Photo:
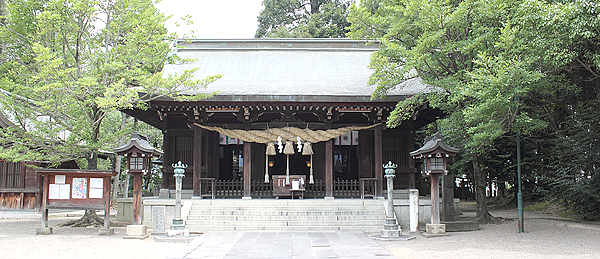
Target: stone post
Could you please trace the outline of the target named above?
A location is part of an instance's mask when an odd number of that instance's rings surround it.
[[[416,232],[418,227],[418,222],[419,216],[418,218],[419,210],[419,190],[417,189],[410,189],[409,192],[409,224],[410,232]]]
[[[185,175],[185,169],[188,166],[183,164],[180,160],[177,164],[173,164],[172,167],[176,169],[174,169],[174,176],[176,180],[176,200],[174,212],[174,217],[171,228],[173,230],[183,230],[185,227],[183,223],[183,219],[181,217],[181,199],[182,179]]]
[[[387,192],[388,196],[387,203],[387,209],[386,222],[383,229],[381,231],[381,237],[386,238],[399,238],[401,234],[401,229],[398,225],[396,220],[394,216],[393,193],[393,179],[395,176],[395,169],[398,166],[390,161],[389,160],[388,164],[384,164],[382,168],[385,168],[385,178],[387,178]]]

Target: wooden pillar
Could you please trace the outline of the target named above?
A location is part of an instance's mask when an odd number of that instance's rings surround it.
[[[104,223],[104,229],[109,229],[110,227],[110,205],[111,195],[110,197],[111,191],[111,178],[109,177],[104,177],[103,184],[104,184],[103,189],[103,193],[105,201],[105,205],[104,212],[105,210]]]
[[[383,196],[382,190],[383,182],[383,163],[382,158],[383,160],[382,153],[382,125],[379,125],[374,128],[374,153],[375,173],[375,177],[377,180],[377,187],[376,196]]]
[[[437,174],[431,174],[431,223],[434,224],[440,224],[439,200],[439,175]]]
[[[416,173],[412,172],[409,172],[408,175],[408,185],[409,189],[416,189]]]
[[[442,212],[439,220],[446,221],[455,221],[456,213],[454,209],[454,188],[455,184],[453,175],[443,175],[442,178]]]
[[[359,155],[358,153],[359,160],[359,178],[373,178],[373,167],[372,163],[373,151],[373,136],[372,131],[368,130],[359,131]]]
[[[252,154],[251,143],[249,142],[244,142],[243,147],[243,197],[251,197],[251,182]]]
[[[168,177],[167,176],[167,170],[171,165],[172,160],[171,162],[173,152],[174,152],[171,147],[170,138],[168,134],[168,129],[169,125],[167,121],[168,121],[168,117],[164,113],[163,122],[163,148],[166,152],[165,151],[162,158],[163,162],[162,171],[163,175],[162,179],[161,188],[166,189],[170,188],[169,187],[169,183],[170,178]]]
[[[140,173],[134,173],[133,200],[133,225],[141,225],[142,201],[142,174]]]
[[[325,142],[325,197],[333,197],[333,140],[328,140],[330,141]]]
[[[43,181],[43,185],[42,204],[42,208],[41,206],[42,214],[42,228],[48,228],[48,214],[47,203],[48,205],[49,179],[48,181],[49,176],[47,175],[42,175]]]
[[[201,178],[202,160],[202,129],[194,125],[193,153],[193,196],[200,196],[200,183],[199,178]]]
[[[219,133],[212,131],[207,131],[206,143],[205,147],[206,159],[206,166],[207,177],[219,179],[219,149]]]

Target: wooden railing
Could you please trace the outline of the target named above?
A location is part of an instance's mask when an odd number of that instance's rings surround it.
[[[325,182],[322,180],[315,180],[315,184],[309,184],[305,185],[305,189],[306,189],[304,196],[306,198],[321,198],[325,197]]]
[[[216,182],[214,178],[199,178],[199,190],[200,194],[199,196],[203,198],[205,197],[213,199],[217,198],[216,197]]]
[[[218,180],[216,184],[216,197],[219,198],[241,198],[243,195],[243,181],[241,180]]]
[[[343,180],[339,179],[334,181],[333,182],[333,196],[337,198],[356,198],[360,197],[359,182],[358,180]]]
[[[264,181],[260,180],[253,180],[251,183],[251,196],[254,198],[274,198],[273,191],[273,184],[271,183],[265,183]]]
[[[333,187],[333,196],[337,198],[359,198],[363,199],[369,197],[376,198],[376,178],[363,178],[359,180],[344,180],[340,179],[332,181]],[[243,195],[243,180],[216,180],[213,178],[200,178],[200,196],[210,198],[241,198]],[[273,183],[265,183],[263,180],[253,180],[251,183],[251,196],[254,198],[274,198],[273,191]],[[315,180],[315,184],[305,184],[306,190],[304,194],[304,198],[321,198],[325,197],[326,188],[324,180]]]
[[[377,195],[376,196],[377,186],[377,178],[361,178],[360,181],[360,187],[361,199],[363,199],[367,197],[371,197],[375,199]]]

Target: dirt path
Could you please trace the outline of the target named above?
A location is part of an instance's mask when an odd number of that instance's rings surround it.
[[[164,258],[171,252],[182,248],[186,244],[174,243],[158,243],[151,239],[140,240],[122,239],[126,232],[124,227],[115,228],[115,236],[98,236],[98,228],[79,228],[55,227],[53,235],[36,235],[36,228],[41,227],[41,221],[37,219],[9,220],[5,219],[0,221],[0,258],[6,259],[19,258],[138,258]],[[49,225],[53,226],[75,218],[50,218]]]
[[[444,237],[428,238],[418,235],[416,239],[406,242],[377,242],[397,258],[409,258],[413,259],[424,258],[538,258],[600,258],[600,226],[594,224],[574,222],[533,213],[526,213],[524,219],[525,233],[517,233],[517,220],[507,222],[503,224],[483,225],[479,231],[467,232],[453,232],[448,236]],[[492,215],[507,218],[517,218],[517,211],[493,211]]]
[[[470,232],[452,232],[448,237],[425,238],[419,235],[412,241],[377,242],[397,258],[444,258],[448,259],[457,258],[600,258],[600,225],[553,218],[549,216],[532,213],[525,213],[525,233],[517,233],[516,220],[502,224],[481,226],[481,230]],[[185,244],[177,243],[159,243],[150,238],[143,240],[123,239],[125,228],[115,228],[115,236],[98,236],[98,229],[72,228],[54,228],[54,235],[36,236],[35,231],[41,224],[40,219],[26,219],[18,220],[0,219],[0,259],[23,258],[166,258],[170,253],[182,249]],[[516,218],[516,211],[493,211],[492,215],[507,218]],[[60,217],[50,219],[50,227],[74,218]]]

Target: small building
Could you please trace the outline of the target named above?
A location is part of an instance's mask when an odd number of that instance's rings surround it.
[[[163,177],[162,188],[174,190],[173,164],[181,161],[189,166],[182,186],[196,196],[202,195],[213,180],[217,198],[249,197],[258,198],[272,197],[272,183],[265,183],[265,172],[274,177],[285,175],[287,169],[291,175],[302,175],[309,179],[310,169],[307,162],[311,159],[299,150],[288,156],[280,151],[270,157],[265,155],[268,143],[279,144],[273,139],[260,136],[281,136],[282,142],[291,141],[299,148],[308,142],[312,143],[314,183],[306,185],[305,197],[360,197],[359,188],[362,179],[373,181],[376,197],[381,195],[383,184],[383,164],[391,161],[398,164],[395,188],[400,189],[414,188],[417,171],[409,152],[415,149],[414,140],[415,130],[434,120],[442,114],[438,111],[424,107],[412,118],[393,130],[385,127],[386,120],[398,101],[429,89],[417,79],[407,80],[395,90],[388,92],[385,99],[372,100],[371,95],[375,88],[369,85],[369,78],[373,72],[368,66],[373,52],[380,48],[378,44],[346,39],[250,39],[246,40],[181,40],[177,42],[178,57],[195,60],[188,63],[164,66],[164,73],[180,73],[187,69],[199,68],[194,75],[198,80],[210,75],[223,74],[222,78],[211,84],[202,93],[218,92],[214,97],[194,102],[177,102],[165,97],[149,101],[147,109],[129,109],[124,112],[161,130],[164,135]]]

